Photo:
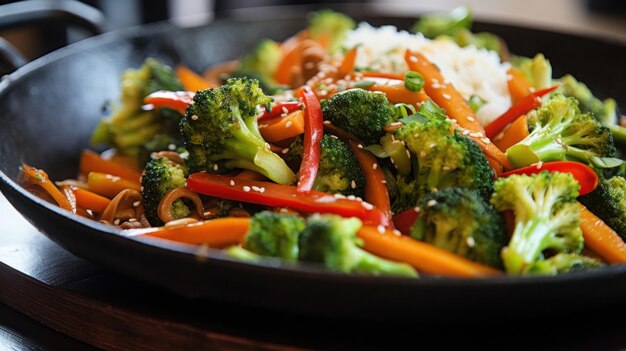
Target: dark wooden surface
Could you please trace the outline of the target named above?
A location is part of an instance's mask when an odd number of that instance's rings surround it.
[[[0,349],[61,350],[90,350],[87,344],[106,349],[191,350],[206,349],[237,350],[336,349],[450,349],[465,348],[579,350],[618,350],[626,348],[625,318],[626,306],[618,306],[608,311],[579,311],[573,305],[571,315],[546,319],[539,316],[533,320],[511,321],[490,320],[484,315],[476,323],[458,323],[459,319],[466,319],[461,310],[446,323],[434,324],[415,315],[415,323],[382,324],[314,319],[240,307],[207,300],[188,300],[93,265],[66,252],[30,225],[0,196]]]

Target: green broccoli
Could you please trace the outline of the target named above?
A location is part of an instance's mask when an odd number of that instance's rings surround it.
[[[595,214],[614,230],[623,238],[626,240],[626,180],[621,176],[614,176],[610,178],[606,178],[600,175],[600,180],[596,189],[591,193],[580,197],[579,201]]]
[[[274,181],[281,184],[290,184],[294,182],[295,176],[293,172],[280,157],[271,151],[259,132],[257,121],[257,105],[265,105],[267,109],[273,98],[265,95],[260,88],[257,80],[242,78],[231,78],[221,87],[196,92],[193,103],[188,107],[185,117],[180,120],[180,127],[185,146],[189,154],[187,161],[191,171],[223,172],[238,168],[254,170]]]
[[[507,244],[508,240],[502,216],[475,190],[460,188],[450,188],[424,195],[419,201],[420,216],[411,229],[411,236],[474,261],[500,268],[502,264],[500,253],[501,249]]]
[[[496,180],[491,202],[497,210],[502,211],[513,210],[516,224],[509,245],[502,250],[502,257],[505,269],[510,275],[520,275],[529,274],[532,267],[545,258],[547,253],[579,253],[584,243],[580,225],[580,208],[576,201],[580,186],[571,174],[545,171],[538,174],[530,175],[514,175]]]
[[[445,112],[430,101],[421,106],[419,113],[400,120],[405,124],[392,133],[393,138],[381,140],[395,140],[406,149],[402,152],[397,153],[398,157],[408,159],[403,161],[394,160],[394,164],[398,167],[398,174],[396,183],[397,193],[393,205],[394,212],[398,212],[414,207],[421,196],[444,188],[461,187],[478,190],[483,197],[488,198],[492,191],[494,174],[484,154],[477,145],[467,137],[456,132],[451,132],[452,124],[446,117]],[[407,162],[410,157],[411,172],[407,175],[402,172],[402,165]]]
[[[349,17],[341,13],[328,9],[324,9],[319,11],[314,12],[309,15],[309,20],[308,31],[312,39],[317,39],[321,37],[327,38],[328,42],[328,49],[331,54],[341,48],[341,43],[347,32],[355,27],[355,22]]]
[[[574,160],[586,163],[591,163],[603,167],[602,157],[614,157],[615,149],[612,136],[609,130],[601,125],[592,115],[581,113],[578,107],[578,101],[573,98],[567,98],[560,94],[554,94],[539,109],[531,111],[528,115],[529,124],[531,131],[529,135],[521,141],[507,149],[506,153],[513,166],[517,168],[527,166],[534,163],[561,160]]]
[[[169,90],[174,91],[183,90],[182,84],[178,80],[171,68],[160,63],[154,59],[148,58],[140,68],[136,70],[130,69],[124,72],[121,85],[122,89],[120,99],[121,105],[114,110],[113,114],[101,121],[92,134],[91,144],[106,144],[114,147],[121,153],[132,156],[137,157],[141,146],[149,141],[157,134],[177,135],[178,114],[168,109],[146,111],[142,110],[144,98],[151,93],[160,90]]]
[[[270,256],[282,258],[288,260],[297,260],[299,251],[298,246],[299,235],[305,229],[305,220],[298,216],[287,214],[281,214],[269,211],[264,211],[255,214],[252,218],[250,223],[250,227],[244,239],[243,247],[248,250],[262,256]]]
[[[324,192],[339,193],[346,195],[352,195],[362,197],[364,196],[365,180],[357,160],[347,144],[334,136],[327,134],[322,137],[321,146],[321,152],[318,172],[312,189]],[[286,159],[291,162],[300,163],[303,150],[303,144],[301,138],[297,138],[289,147],[289,151]]]
[[[336,94],[328,100],[322,100],[322,108],[324,119],[331,121],[332,124],[349,132],[356,136],[367,145],[378,143],[380,138],[385,134],[384,127],[388,124],[394,113],[384,93],[366,91],[362,89],[351,89]]]
[[[273,40],[267,39],[263,39],[253,50],[242,58],[238,69],[232,73],[231,78],[244,77],[254,78],[259,80],[262,90],[267,93],[274,93],[277,87],[273,77],[280,62],[282,54],[279,44]]]
[[[166,158],[156,158],[151,160],[147,163],[141,178],[142,191],[141,192],[145,210],[146,218],[152,226],[161,226],[165,223],[158,217],[158,207],[161,200],[168,192],[176,188],[186,186],[186,171],[185,167],[174,163]],[[176,200],[173,204],[171,212],[175,218],[183,218],[188,216],[190,212],[189,206],[182,200]]]
[[[558,80],[560,85],[557,91],[567,96],[576,98],[580,103],[579,107],[583,113],[592,113],[597,120],[603,125],[610,129],[613,135],[614,140],[622,144],[626,144],[626,128],[622,127],[618,124],[617,105],[616,100],[608,98],[602,101],[595,97],[587,86],[583,83],[578,81],[571,75],[567,75]]]
[[[543,54],[539,53],[532,58],[517,56],[512,59],[512,62],[516,68],[522,72],[536,90],[546,89],[552,85],[552,70],[550,62],[545,58]]]
[[[558,274],[574,272],[584,272],[596,269],[602,267],[604,264],[596,259],[578,254],[564,253],[559,253],[547,259],[538,261],[527,268],[527,274],[532,275],[542,275],[553,276]]]
[[[414,277],[418,276],[413,268],[406,264],[386,260],[371,254],[361,249],[361,243],[356,234],[362,225],[361,221],[356,218],[344,218],[334,215],[312,215],[308,220],[305,230],[300,234],[299,245],[299,260],[322,263],[328,268],[335,271],[346,273],[361,273],[375,275],[391,275],[409,277]]]
[[[414,25],[412,31],[422,33],[425,37],[433,39],[441,35],[454,36],[456,32],[462,29],[470,30],[473,20],[473,16],[471,10],[465,6],[459,6],[448,12],[444,13],[435,13],[422,16]]]

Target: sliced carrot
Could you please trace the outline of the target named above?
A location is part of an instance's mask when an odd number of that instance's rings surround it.
[[[410,90],[405,87],[404,80],[375,77],[369,77],[364,80],[375,82],[365,90],[382,92],[386,94],[388,100],[393,103],[406,103],[416,105],[429,99],[426,93],[422,90],[416,92]]]
[[[507,128],[499,135],[493,138],[493,142],[500,150],[504,151],[511,146],[516,144],[523,139],[529,135],[528,124],[528,120],[525,114],[517,119]]]
[[[105,159],[98,154],[90,150],[84,150],[81,156],[79,169],[82,175],[86,175],[92,172],[98,172],[110,174],[116,176],[138,183],[141,176],[141,172],[135,168],[130,167],[124,164],[111,160]]]
[[[503,172],[504,171],[502,165],[495,160],[491,158],[487,157],[487,160],[489,164],[494,172],[495,177],[499,177]]]
[[[293,72],[293,68],[299,65],[302,59],[303,44],[305,42],[303,41],[297,43],[299,44],[284,52],[284,53],[274,75],[275,81],[280,84],[290,84],[292,79]]]
[[[132,181],[115,175],[98,172],[90,172],[87,177],[88,190],[99,195],[109,198],[114,198],[120,191],[127,189],[132,189],[137,191],[141,191],[141,185],[139,181]]]
[[[260,123],[259,126],[261,134],[266,141],[271,142],[276,142],[290,138],[304,133],[304,110],[297,110],[284,117],[277,117],[265,120]]]
[[[200,245],[205,244],[214,248],[222,248],[234,245],[240,244],[243,240],[249,228],[249,218],[233,217],[227,217],[210,220],[183,225],[135,230],[128,231],[133,235],[153,237],[194,245]]]
[[[507,72],[509,77],[507,81],[508,89],[511,96],[512,101],[514,104],[521,100],[525,97],[532,93],[532,85],[524,75],[518,70],[514,68],[510,68]]]
[[[351,74],[354,72],[356,60],[357,50],[356,46],[346,52],[344,56],[343,61],[338,68],[338,72],[341,77]]]
[[[72,187],[71,189],[76,199],[76,203],[77,207],[94,211],[98,213],[102,213],[106,208],[109,204],[111,200],[88,190],[76,187]]]
[[[176,68],[176,74],[186,90],[196,92],[194,91],[204,90],[217,87],[217,85],[206,79],[189,68],[183,65],[178,65]]]
[[[503,273],[495,269],[466,259],[462,257],[423,242],[418,241],[406,236],[395,235],[392,231],[388,230],[381,234],[377,227],[369,226],[363,226],[357,233],[358,237],[363,240],[364,244],[363,248],[368,251],[375,254],[395,261],[404,262],[414,267],[420,272],[433,275],[470,278],[493,276],[497,276]]]
[[[609,263],[626,263],[626,244],[619,235],[598,217],[590,211],[584,205],[580,204],[581,212],[581,222],[580,226],[583,233],[585,244],[587,246]]]
[[[24,164],[23,163],[21,169],[29,183],[39,186],[47,192],[58,205],[60,207],[71,212],[76,213],[75,208],[63,192],[61,192],[49,178],[46,172],[40,169]]]
[[[425,80],[424,89],[429,97],[438,105],[446,110],[449,117],[456,120],[461,127],[470,131],[469,137],[477,143],[488,157],[496,161],[506,169],[510,169],[511,165],[506,155],[485,137],[485,132],[472,109],[459,92],[455,89],[453,85],[445,79],[437,68],[423,55],[415,51],[407,50],[405,54],[405,60],[410,69],[421,74]]]

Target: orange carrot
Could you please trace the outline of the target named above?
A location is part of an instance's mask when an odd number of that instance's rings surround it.
[[[84,150],[81,156],[80,163],[80,173],[85,176],[91,172],[98,172],[110,174],[116,176],[138,183],[142,173],[138,170],[112,160],[103,159],[99,154],[89,150]]]
[[[377,91],[385,93],[389,101],[393,103],[406,103],[415,105],[428,100],[428,97],[423,90],[415,92],[406,88],[404,84],[404,80],[392,79],[376,77],[369,77],[364,79],[365,80],[374,82],[374,84],[366,89],[370,91]]]
[[[532,93],[532,85],[524,75],[518,70],[514,68],[510,68],[507,72],[509,79],[507,80],[508,88],[512,100],[514,104],[521,100],[525,97]]]
[[[271,142],[276,142],[290,138],[304,133],[304,110],[297,110],[284,117],[277,117],[265,120],[263,120],[259,125],[261,134],[266,141]]]
[[[510,169],[511,165],[506,155],[493,144],[485,135],[484,129],[480,124],[474,112],[465,100],[452,84],[445,79],[437,68],[423,55],[417,52],[407,50],[405,54],[405,60],[410,69],[421,74],[425,80],[424,89],[426,93],[436,104],[445,109],[450,117],[456,120],[461,127],[470,131],[469,137],[477,143],[488,157],[496,161],[506,169]]]
[[[176,74],[186,91],[194,91],[205,90],[210,88],[214,88],[217,86],[211,82],[184,65],[178,65],[176,68]]]
[[[619,235],[594,214],[583,205],[579,204],[581,211],[581,228],[586,246],[587,246],[609,263],[626,263],[626,244]]]
[[[294,47],[298,46],[300,42],[306,39],[310,39],[310,33],[306,29],[300,31],[294,35],[288,38],[280,44],[281,51],[284,53],[291,51]]]
[[[421,272],[428,274],[435,275],[470,278],[477,277],[497,276],[503,273],[490,267],[477,263],[473,262],[462,257],[423,242],[418,241],[406,236],[399,236],[388,230],[381,234],[376,227],[370,226],[364,226],[357,232],[357,236],[364,241],[364,249],[375,254],[395,261],[404,262],[412,266]]]
[[[507,128],[499,135],[494,138],[493,142],[500,150],[505,151],[511,146],[516,144],[523,139],[529,135],[528,124],[528,120],[526,114],[517,119]]]
[[[70,187],[76,199],[76,205],[81,208],[90,210],[94,211],[98,213],[102,213],[110,203],[109,199],[88,190],[76,187]]]
[[[344,56],[342,64],[338,67],[338,72],[341,78],[342,77],[346,75],[352,74],[354,71],[356,60],[357,51],[357,47],[356,46],[348,50]]]
[[[110,174],[95,172],[90,172],[87,177],[88,190],[99,195],[109,198],[114,198],[120,191],[127,189],[132,189],[137,191],[141,191],[141,185],[139,181],[133,181]]]
[[[234,245],[240,244],[243,240],[248,230],[250,218],[232,217],[226,217],[217,219],[210,220],[183,225],[134,230],[128,231],[132,235],[144,236],[159,238],[188,244],[197,245],[206,244],[213,248],[222,248]]]
[[[301,41],[296,45],[289,49],[289,51],[284,52],[283,55],[274,75],[276,82],[280,84],[290,84],[292,79],[293,71],[292,69],[300,64],[302,56],[303,46],[304,41]]]
[[[22,164],[21,170],[26,177],[29,183],[36,185],[40,187],[46,191],[54,200],[58,205],[58,206],[71,212],[75,212],[75,208],[70,201],[63,192],[61,192],[49,178],[46,172],[42,170],[35,168],[25,164]]]

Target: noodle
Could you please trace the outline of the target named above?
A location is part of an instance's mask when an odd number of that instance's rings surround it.
[[[165,223],[178,219],[172,215],[171,210],[173,203],[177,200],[185,198],[192,201],[196,208],[196,211],[200,219],[203,215],[204,211],[204,207],[200,198],[198,194],[191,191],[183,187],[178,187],[168,192],[161,200],[159,204],[157,213],[160,219]]]

